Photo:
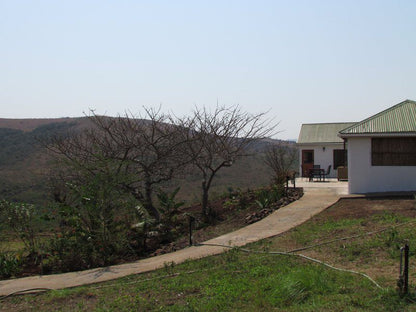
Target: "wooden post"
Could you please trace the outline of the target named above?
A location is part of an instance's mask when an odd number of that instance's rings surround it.
[[[399,289],[399,292],[400,296],[407,295],[408,291],[408,284],[409,264],[409,246],[406,244],[405,246],[400,248],[400,274],[399,279],[397,284]]]
[[[403,276],[404,278],[403,293],[405,296],[408,292],[408,284],[409,266],[409,246],[406,244],[404,248],[404,265]]]
[[[192,246],[193,245],[192,234],[192,226],[194,219],[194,217],[190,215],[189,216],[189,246]]]
[[[288,194],[289,182],[289,176],[286,176],[286,182],[285,195],[287,198]]]

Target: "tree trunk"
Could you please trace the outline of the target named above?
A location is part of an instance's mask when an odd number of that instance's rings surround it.
[[[205,217],[208,217],[210,213],[208,203],[208,192],[209,190],[205,181],[203,181],[202,184],[202,212]]]
[[[148,181],[146,181],[145,184],[145,190],[144,207],[149,214],[157,221],[160,221],[160,214],[158,210],[154,207],[152,200],[152,184]]]

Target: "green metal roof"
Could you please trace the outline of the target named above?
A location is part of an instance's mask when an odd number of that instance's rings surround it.
[[[337,135],[340,131],[355,124],[351,122],[345,123],[326,123],[306,124],[302,124],[301,130],[299,136],[297,143],[300,144],[329,143],[341,143],[344,141]]]
[[[345,137],[357,135],[374,134],[407,134],[411,133],[416,134],[416,101],[406,100],[398,104],[375,115],[368,118],[345,129],[339,132],[341,137]]]

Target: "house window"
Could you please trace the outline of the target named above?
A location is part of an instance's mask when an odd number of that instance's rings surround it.
[[[346,166],[347,162],[347,150],[341,149],[337,149],[333,150],[333,161],[334,169],[336,169],[340,166]]]
[[[372,166],[416,166],[416,137],[403,137],[401,138],[372,138]]]

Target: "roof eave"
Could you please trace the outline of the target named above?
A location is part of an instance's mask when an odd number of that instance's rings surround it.
[[[336,142],[297,142],[297,145],[315,145],[332,144],[343,144],[343,142],[339,142],[340,141]]]
[[[350,134],[339,133],[338,136],[342,138],[361,137],[405,137],[410,136],[408,137],[416,136],[416,132],[393,132],[389,133],[383,132],[385,133],[348,133]]]

